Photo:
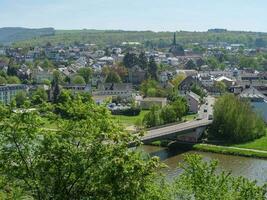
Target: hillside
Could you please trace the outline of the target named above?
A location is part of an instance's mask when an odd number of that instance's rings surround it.
[[[51,36],[55,34],[55,30],[52,28],[31,29],[26,28],[14,27],[6,27],[4,28],[0,28],[0,44],[8,44],[19,41],[31,39],[36,37],[45,36]]]
[[[165,47],[170,45],[172,41],[173,37],[173,32],[163,32],[141,31],[133,31],[111,30],[88,30],[56,30],[55,34],[51,36],[37,37],[27,40],[16,43],[16,45],[20,46],[24,46],[43,45],[47,43],[56,44],[60,43],[67,44],[71,44],[76,42],[83,43],[92,43],[105,46],[106,45],[118,45],[124,42],[130,41],[139,42],[143,43],[146,47]],[[182,44],[197,43],[222,42],[233,43],[242,43],[249,47],[265,47],[267,44],[267,33],[249,32],[234,31],[214,32],[209,31],[207,32],[191,32],[181,31],[176,33],[177,42]]]

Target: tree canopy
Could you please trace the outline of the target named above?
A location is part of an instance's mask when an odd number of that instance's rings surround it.
[[[260,137],[265,135],[265,125],[262,118],[255,113],[252,109],[249,103],[241,100],[231,94],[227,94],[219,98],[216,102],[214,106],[214,120],[211,129],[211,134],[217,137],[233,142],[244,142],[252,140]]]

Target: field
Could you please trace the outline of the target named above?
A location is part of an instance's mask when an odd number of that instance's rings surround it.
[[[120,123],[125,126],[130,126],[135,125],[141,123],[146,113],[150,112],[148,111],[141,111],[139,115],[137,116],[133,116],[117,115],[113,115],[112,117],[113,119],[118,121]]]
[[[250,149],[263,150],[267,151],[267,135],[259,139],[247,143],[234,145],[234,147],[245,148]]]

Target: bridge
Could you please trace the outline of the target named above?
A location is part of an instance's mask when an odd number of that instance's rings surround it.
[[[196,138],[197,139],[201,136],[205,129],[211,124],[212,124],[212,120],[204,119],[200,120],[198,120],[186,122],[168,126],[155,129],[154,129],[147,131],[146,135],[141,138],[141,141],[145,144],[147,144],[153,142],[153,141],[162,140],[166,139],[175,140],[179,138],[179,136],[185,136],[189,134],[193,134]]]

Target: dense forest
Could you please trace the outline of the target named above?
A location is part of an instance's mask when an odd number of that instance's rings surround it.
[[[0,44],[9,44],[18,41],[31,39],[35,37],[50,36],[54,35],[55,34],[55,30],[52,28],[31,29],[26,28],[12,27],[8,27],[6,28],[0,28]]]
[[[163,32],[141,31],[104,30],[89,30],[85,29],[83,30],[56,30],[55,34],[50,36],[34,37],[28,40],[25,40],[15,43],[16,46],[30,46],[43,45],[48,43],[55,44],[91,43],[104,46],[109,45],[119,45],[123,42],[138,42],[142,43],[146,47],[150,47],[163,48],[170,45],[172,42],[173,36],[173,32]],[[216,32],[212,31],[204,32],[192,32],[180,31],[176,33],[177,42],[181,44],[186,45],[192,43],[202,43],[206,44],[211,43],[221,43],[226,42],[231,44],[236,43],[240,43],[244,44],[248,47],[265,47],[267,43],[267,33],[232,31]]]

